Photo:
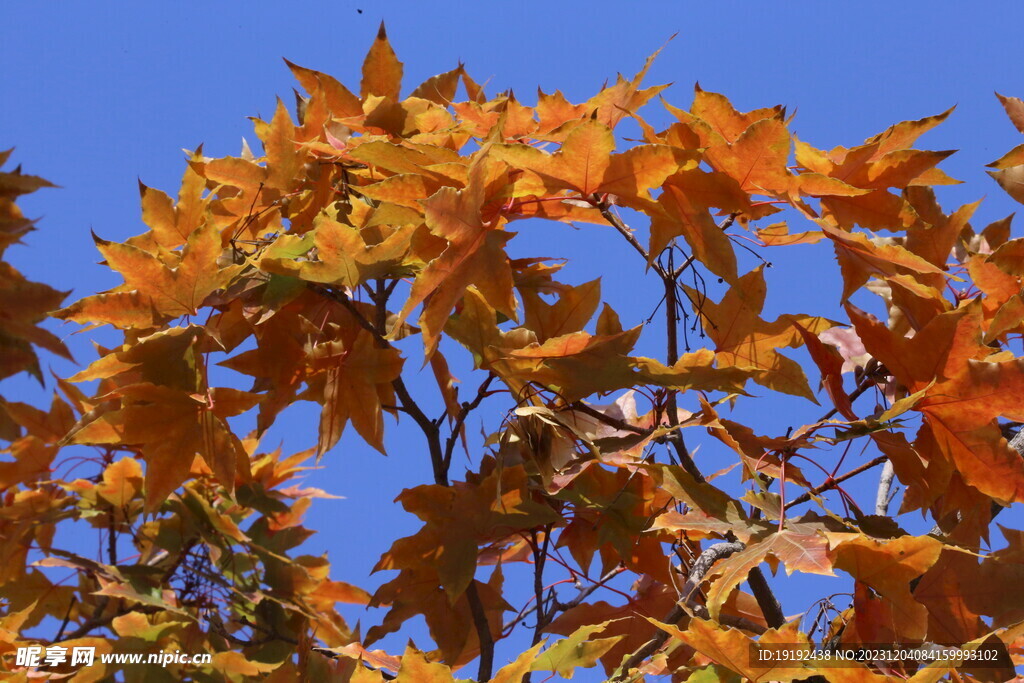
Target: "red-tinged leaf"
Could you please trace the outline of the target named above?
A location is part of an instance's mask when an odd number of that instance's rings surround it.
[[[715,344],[718,367],[732,367],[755,370],[753,381],[773,389],[815,400],[802,370],[796,362],[778,353],[778,348],[799,346],[802,340],[792,323],[796,322],[816,334],[832,325],[820,318],[785,315],[770,323],[760,318],[767,290],[761,267],[739,278],[722,300],[717,304],[705,299],[695,291],[691,292],[692,301],[702,301],[701,313],[716,324],[706,332]]]
[[[139,180],[142,209],[142,219],[153,233],[155,241],[165,248],[172,249],[184,243],[187,238],[187,234],[178,233],[177,215],[171,198],[163,192],[146,186]]]
[[[848,420],[856,420],[857,416],[853,411],[852,404],[843,387],[842,372],[844,360],[838,351],[833,347],[825,345],[817,335],[811,333],[798,324],[794,323],[804,342],[812,359],[820,370],[822,384],[839,413]]]
[[[946,158],[955,151],[933,151],[905,149],[890,152],[873,162],[868,168],[864,185],[873,189],[896,188],[902,189]]]
[[[724,95],[703,90],[698,82],[694,87],[695,92],[690,114],[704,121],[727,143],[733,143],[754,123],[763,119],[776,118],[783,118],[784,110],[781,106],[759,109],[744,113],[738,112]]]
[[[649,252],[654,259],[676,236],[682,235],[698,260],[716,274],[731,282],[737,278],[736,259],[730,239],[716,223],[709,211],[711,207],[738,213],[749,207],[749,201],[737,182],[727,175],[719,172],[709,173],[696,169],[680,171],[665,181],[658,205],[665,210],[663,214],[655,214],[652,219]]]
[[[312,96],[316,96],[321,91],[329,111],[337,118],[344,118],[360,116],[363,112],[360,100],[343,85],[331,76],[309,69],[302,67],[285,60],[292,72],[305,90]]]
[[[842,297],[844,301],[865,283],[873,275],[878,277],[895,276],[904,272],[931,274],[942,274],[944,270],[900,246],[872,240],[863,234],[844,231],[833,227],[825,222],[821,222],[822,231],[832,240],[843,275],[844,287]]]
[[[999,170],[1004,170],[1019,166],[1024,165],[1024,143],[1015,147],[997,160],[987,165]]]
[[[601,296],[600,279],[596,279],[575,287],[568,286],[560,289],[558,300],[553,304],[547,304],[540,296],[537,290],[520,287],[525,313],[524,326],[536,333],[538,342],[542,343],[548,339],[579,331],[586,325],[596,311]]]
[[[787,166],[791,142],[789,133],[784,122],[777,118],[764,118],[750,125],[734,143],[725,145],[713,145],[706,150],[705,157],[714,169],[729,175],[748,193],[787,192],[794,180],[793,175],[788,171]]]
[[[999,267],[1003,272],[1015,276],[1024,276],[1024,239],[1014,239],[1006,242],[999,246],[988,258],[988,262],[992,263]]]
[[[703,391],[721,391],[732,394],[745,394],[743,388],[746,382],[754,373],[735,367],[716,367],[716,354],[709,349],[701,349],[695,352],[683,354],[673,366],[666,366],[656,360],[645,358],[634,358],[634,365],[639,371],[637,380],[664,387],[685,391],[696,389]]]
[[[443,664],[429,661],[424,654],[418,651],[410,643],[402,657],[396,680],[396,683],[455,683],[451,669]]]
[[[786,246],[798,244],[814,244],[825,238],[824,232],[816,231],[810,231],[799,233],[789,233],[788,226],[784,223],[779,223],[756,230],[757,237],[767,246]]]
[[[718,537],[725,538],[728,534],[732,534],[740,541],[745,543],[749,542],[752,536],[760,536],[771,532],[772,528],[766,521],[746,519],[734,514],[727,519],[723,519],[709,515],[699,510],[695,510],[684,514],[673,511],[664,513],[657,517],[651,526],[652,530],[665,529],[673,531],[695,532],[699,534],[713,534]]]
[[[805,173],[798,176],[793,182],[795,190],[803,195],[819,197],[829,196],[838,197],[855,197],[867,194],[872,190],[852,186],[838,179],[815,173]]]
[[[574,189],[586,197],[598,191],[611,163],[611,155],[615,147],[614,137],[610,128],[596,121],[588,120],[575,127],[565,140],[560,150],[553,155],[549,155],[535,148],[522,144],[500,146],[495,148],[495,157],[515,167],[532,170],[551,180],[553,189]]]
[[[985,625],[979,614],[972,611],[970,606],[977,601],[972,599],[983,591],[1002,592],[1001,581],[984,580],[980,575],[977,558],[954,550],[943,550],[937,562],[921,577],[913,591],[914,599],[927,607],[929,615],[928,637],[932,642],[949,643],[966,643],[982,635],[985,631]]]
[[[636,112],[652,98],[668,86],[655,86],[641,90],[640,86],[654,60],[661,51],[661,48],[647,58],[642,68],[630,81],[619,76],[615,84],[604,88],[584,104],[585,111],[592,112],[596,120],[613,129],[623,117]]]
[[[145,481],[147,510],[155,510],[188,478],[194,456],[201,455],[225,487],[233,490],[236,472],[240,466],[248,467],[248,459],[237,439],[223,422],[193,399],[176,391],[149,385],[146,401],[131,404],[95,419],[74,432],[70,439],[72,443],[140,445],[147,464]]]
[[[920,136],[934,128],[947,119],[954,110],[955,106],[941,113],[917,120],[906,121],[893,125],[885,131],[867,140],[866,145],[876,146],[875,156],[880,156],[893,151],[910,148]]]
[[[397,349],[383,349],[376,346],[371,335],[363,331],[350,345],[337,341],[316,345],[308,354],[313,368],[324,374],[319,438],[317,448],[317,457],[321,456],[338,442],[347,423],[350,419],[357,431],[367,443],[383,453],[383,420],[381,395],[391,396],[390,383],[400,375],[404,361]]]
[[[875,190],[865,195],[853,197],[835,196],[825,196],[821,198],[822,214],[832,218],[841,228],[852,229],[856,224],[871,230],[902,230],[913,224],[915,217],[912,212],[907,211],[905,200],[885,190]]]
[[[648,617],[649,621],[678,640],[684,643],[717,664],[753,681],[764,681],[773,680],[788,681],[805,677],[809,671],[802,666],[789,666],[779,663],[758,665],[759,658],[750,656],[757,651],[758,644],[740,630],[721,626],[714,622],[694,617],[690,619],[684,631],[674,625],[665,624]],[[809,646],[807,639],[795,629],[795,625],[791,624],[767,631],[758,641],[763,644]],[[766,657],[760,661],[772,662]]]
[[[638,339],[640,331],[638,327],[615,335],[605,336],[592,336],[585,332],[578,332],[549,339],[543,344],[534,343],[524,348],[507,352],[502,360],[494,362],[493,366],[500,375],[513,377],[524,382],[538,382],[558,392],[567,401],[577,400],[598,392],[610,392],[632,386],[638,377],[632,366],[633,359],[627,355]]]
[[[365,100],[372,95],[393,100],[399,99],[403,69],[403,65],[397,58],[388,40],[384,24],[382,21],[375,40],[368,53],[362,66],[361,97]]]
[[[143,477],[142,468],[134,458],[122,458],[104,468],[101,482],[97,488],[97,493],[115,508],[120,509],[126,507],[131,500],[143,489]]]

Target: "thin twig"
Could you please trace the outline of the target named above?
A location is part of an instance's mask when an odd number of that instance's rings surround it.
[[[76,602],[76,597],[72,595],[68,608],[57,633],[52,642],[60,642],[63,634],[69,622],[71,612]]]
[[[445,446],[443,460],[444,467],[446,472],[449,470],[455,446],[460,435],[465,422],[470,413],[478,407],[485,398],[489,395],[488,390],[490,385],[495,378],[493,373],[488,375],[479,387],[476,395],[472,401],[463,403],[458,414],[455,419]]]
[[[847,480],[861,473],[886,462],[889,457],[881,455],[857,467],[838,477],[829,479],[823,484],[804,493],[785,504],[784,509],[787,510],[795,506],[809,501],[814,496],[837,487]]]
[[[598,203],[597,207],[606,221],[614,227],[626,240],[644,259],[655,271],[663,280],[671,275],[659,264],[652,261],[647,251],[642,247],[626,224],[617,215],[613,213],[610,206],[605,203]]]
[[[475,628],[480,642],[480,657],[477,680],[483,682],[491,680],[493,666],[494,643],[485,611],[474,582],[472,580],[466,590],[466,594]]]

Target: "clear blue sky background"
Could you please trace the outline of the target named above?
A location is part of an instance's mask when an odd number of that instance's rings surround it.
[[[210,156],[237,154],[243,135],[256,144],[247,115],[271,116],[277,95],[290,104],[294,82],[281,57],[331,74],[357,89],[362,59],[382,18],[405,69],[408,88],[463,61],[490,94],[512,87],[522,102],[532,103],[536,89],[561,90],[574,102],[587,98],[618,72],[633,74],[647,56],[678,32],[651,69],[647,84],[675,83],[664,95],[677,106],[689,107],[693,84],[728,95],[741,110],[782,103],[798,113],[791,129],[814,146],[852,145],[898,121],[935,114],[957,104],[954,116],[920,142],[929,149],[960,149],[942,168],[966,184],[939,190],[946,210],[987,195],[974,221],[978,228],[1018,208],[984,173],[984,166],[1021,141],[992,93],[1024,95],[1019,36],[1024,4],[995,1],[971,8],[954,2],[768,3],[712,2],[600,2],[434,3],[358,0],[299,3],[42,3],[6,1],[0,53],[0,148],[17,147],[13,161],[63,187],[30,195],[21,202],[28,216],[43,217],[27,248],[14,247],[7,256],[30,277],[74,292],[70,300],[118,284],[117,278],[100,266],[88,230],[118,241],[145,229],[139,218],[137,179],[175,194],[184,165],[182,150],[203,143]],[[321,532],[309,543],[309,552],[329,551],[337,578],[372,587],[383,577],[366,576],[391,539],[416,528],[416,522],[389,502],[402,487],[430,481],[428,463],[414,432],[391,428],[387,460],[362,447],[349,433],[311,482],[347,499],[316,502],[306,521]],[[604,296],[634,325],[650,312],[630,308],[644,271],[611,235],[591,227],[586,235],[556,224],[523,230],[514,243],[518,254],[569,256],[585,263],[567,270],[570,282],[604,275]],[[808,247],[765,255],[778,266],[770,273],[769,315],[784,309],[836,316],[839,277],[829,248]],[[774,403],[752,418],[767,432],[777,433],[823,412],[797,400]],[[315,441],[315,410],[300,409],[271,435],[296,450]],[[796,614],[809,608],[807,593],[825,589],[825,582],[778,582],[786,613]],[[37,401],[43,396],[31,383],[14,378],[0,388],[10,398]],[[69,340],[80,363],[95,357],[82,335]],[[644,111],[655,124],[668,120],[657,102]],[[869,507],[874,474],[857,491]],[[715,445],[705,445],[706,470],[714,467]],[[54,360],[55,371],[67,375],[75,368]]]

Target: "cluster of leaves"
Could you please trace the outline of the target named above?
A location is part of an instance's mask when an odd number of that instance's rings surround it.
[[[168,668],[165,675],[198,680],[451,681],[455,670],[477,660],[477,680],[528,683],[536,670],[569,677],[576,668],[600,665],[610,679],[733,680],[939,680],[950,667],[866,662],[844,668],[758,664],[750,652],[771,644],[936,644],[996,648],[999,666],[952,672],[960,680],[1006,680],[1023,644],[1022,532],[1002,528],[1008,547],[988,551],[994,515],[1024,499],[1024,465],[1004,421],[1024,422],[1024,363],[1009,347],[1024,330],[1024,239],[1010,239],[1010,218],[976,231],[969,222],[976,203],[945,214],[931,188],[955,182],[936,167],[950,153],[913,149],[916,140],[950,113],[898,124],[858,146],[821,151],[794,137],[782,106],[740,113],[723,96],[697,88],[689,111],[666,105],[675,122],[659,133],[637,113],[664,87],[641,87],[647,67],[576,105],[556,91],[526,107],[509,92],[489,99],[461,65],[400,96],[402,69],[382,29],[365,60],[359,96],[326,74],[289,64],[306,94],[297,97],[297,123],[280,102],[271,120],[255,122],[264,154],[217,158],[191,153],[177,199],[142,185],[144,233],[121,244],[96,238],[98,251],[125,283],[56,311],[61,320],[117,328],[124,339],[60,387],[48,412],[10,401],[3,408],[11,461],[0,468],[5,653],[48,617],[62,624],[48,642],[110,644],[96,634],[115,633],[118,649],[213,651],[212,666]],[[328,455],[350,423],[364,442],[383,452],[385,413],[416,425],[428,458],[434,481],[399,493],[398,500],[423,526],[382,555],[376,569],[394,573],[373,595],[330,579],[326,559],[290,554],[308,535],[299,520],[317,489],[283,488],[307,457]],[[621,234],[622,259],[639,258],[663,293],[663,358],[632,355],[644,326],[627,327],[601,296],[600,281],[574,285],[556,280],[561,261],[507,256],[513,220],[546,218]],[[827,240],[834,248],[843,284],[841,307],[823,316],[795,312],[764,320],[767,286],[762,266],[741,274],[735,246],[741,238],[771,250]],[[738,406],[767,404],[775,392],[817,400],[801,364],[780,350],[804,347],[832,407],[819,419],[782,435],[762,435],[728,416]],[[840,611],[828,598],[810,629],[785,616],[761,569],[850,576],[852,604]],[[258,439],[288,406],[303,399],[321,406],[316,448],[290,457],[259,451]],[[36,367],[27,343],[63,349],[33,325],[62,297],[48,288],[0,320],[0,341],[20,351],[10,371]],[[687,447],[703,437],[733,452],[746,490],[741,498],[711,483]],[[461,476],[451,469],[470,414],[481,408],[500,418]],[[422,615],[437,649],[391,654],[367,647]],[[101,560],[88,559],[56,547],[56,529],[92,525],[108,541]],[[877,504],[865,513],[842,483],[879,465],[884,469]],[[383,620],[361,635],[334,610],[339,601],[388,608]],[[431,366],[435,399],[417,402],[406,383],[408,355]],[[1020,147],[996,163],[996,179],[1018,200],[1024,159]],[[471,355],[475,390],[462,394],[447,358],[459,348]],[[532,647],[495,673],[502,640],[532,629]],[[57,479],[54,471],[71,458],[91,457],[101,468],[92,479]],[[681,354],[682,322],[693,312],[711,342]],[[209,384],[213,363],[252,378],[249,390]],[[681,278],[702,269],[721,279],[720,300]],[[896,517],[915,511],[937,524],[927,536],[908,533]],[[644,140],[618,153],[615,128],[629,118]],[[526,595],[503,576],[514,564],[527,565],[534,579]],[[787,208],[812,226],[795,234],[771,217]],[[228,421],[247,414],[255,420],[255,433],[237,437]],[[843,468],[854,442],[878,456]],[[893,475],[904,488],[899,513],[888,513]],[[71,570],[72,585],[50,581],[46,568]],[[115,671],[79,670],[73,680],[96,680]],[[872,297],[884,321],[853,305]],[[843,514],[827,506],[827,491],[839,492]],[[1024,104],[1004,100],[1018,126]],[[5,282],[30,288],[5,266]]]

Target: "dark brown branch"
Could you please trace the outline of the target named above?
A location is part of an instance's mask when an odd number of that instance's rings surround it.
[[[444,466],[444,458],[439,437],[438,427],[422,410],[412,397],[402,379],[399,377],[392,381],[392,386],[401,402],[401,409],[415,421],[427,438],[429,451],[435,483],[444,486],[448,485],[447,471]],[[351,314],[358,324],[372,335],[379,348],[393,348],[380,329],[362,315],[345,292],[310,283],[306,283],[308,287],[319,294],[340,304]],[[380,323],[382,304],[378,304],[378,323]],[[386,310],[383,317],[386,321]]]
[[[474,625],[480,641],[480,659],[478,669],[477,680],[483,683],[491,679],[493,667],[494,643],[485,611],[477,590],[475,582],[471,581],[466,592]]]
[[[117,537],[115,517],[114,516],[115,508],[112,504],[108,510],[108,526],[107,551],[109,564],[115,567],[118,563],[117,548]]]
[[[68,608],[56,635],[53,640],[54,643],[61,641],[64,632],[69,622],[70,616],[73,608],[76,603],[76,597],[72,595]]]
[[[784,625],[786,621],[781,605],[771,589],[763,572],[760,567],[753,567],[748,574],[747,581],[767,623],[770,628],[778,628]]]
[[[451,432],[445,445],[443,460],[445,471],[449,470],[455,446],[461,433],[465,422],[471,412],[476,409],[489,394],[488,390],[490,385],[495,378],[495,374],[489,374],[479,387],[476,395],[472,401],[463,403],[452,425]]]
[[[696,254],[691,254],[679,267],[673,268],[670,259],[668,269],[657,263],[651,264],[663,282],[666,313],[666,361],[669,366],[675,365],[679,358],[678,328],[679,320],[678,277],[696,261]],[[785,621],[781,607],[760,569],[755,567],[748,575],[748,582],[766,619],[772,626],[781,626]],[[678,460],[685,471],[698,482],[706,482],[705,478],[691,457],[681,433],[676,428],[666,439],[671,442]],[[651,257],[636,240],[629,228],[605,205],[600,205],[601,213],[645,259],[650,264]],[[669,391],[666,407],[669,427],[678,427],[677,391]],[[723,232],[733,225],[739,214],[732,213],[718,226]],[[642,661],[664,643],[663,639],[653,649],[642,656],[638,661]],[[623,671],[628,671],[628,665]]]

